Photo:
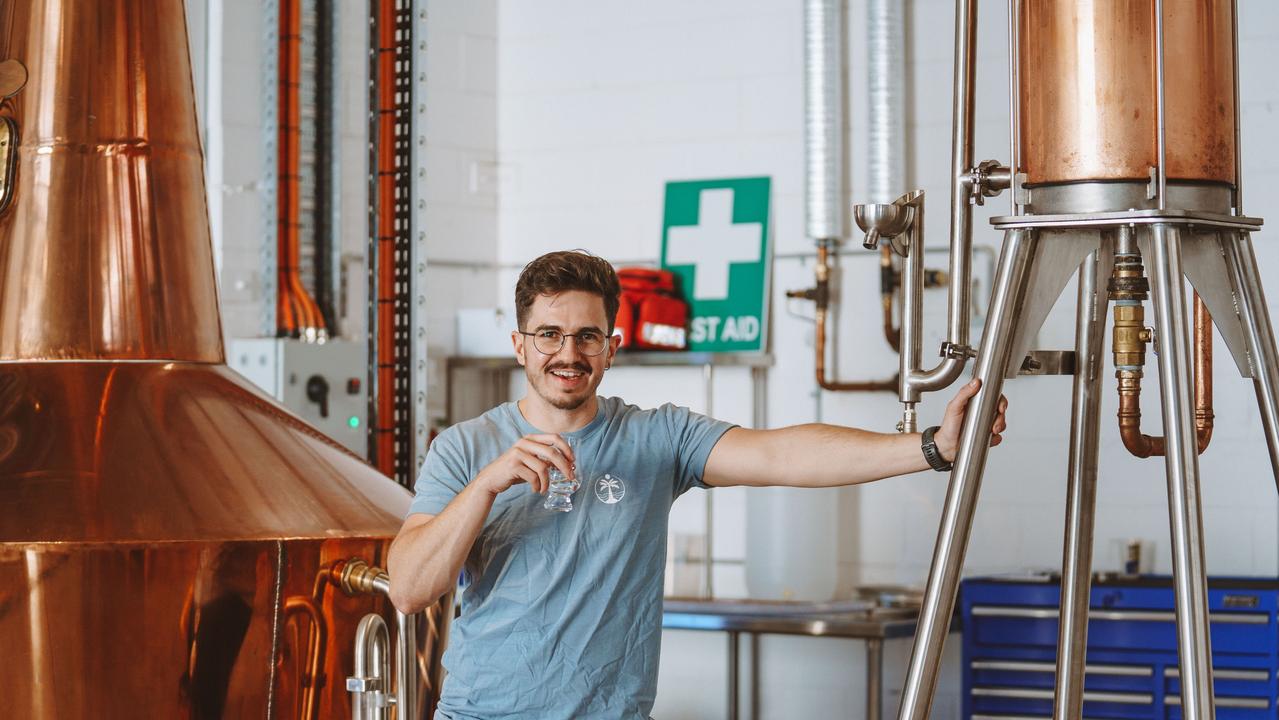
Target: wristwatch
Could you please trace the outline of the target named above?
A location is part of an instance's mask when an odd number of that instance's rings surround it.
[[[933,426],[924,430],[922,434],[922,451],[930,467],[936,471],[941,472],[948,472],[952,470],[953,464],[945,460],[942,456],[934,440],[934,435],[940,428],[940,426]]]

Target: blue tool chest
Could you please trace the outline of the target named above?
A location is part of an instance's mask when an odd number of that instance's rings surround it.
[[[1038,578],[973,578],[962,582],[964,719],[969,720],[1028,720],[1052,717],[1060,589],[1057,576]],[[1085,680],[1084,720],[1130,719],[1181,720],[1174,594],[1170,578],[1145,576],[1137,578],[1098,577],[1091,589]],[[1279,579],[1221,579],[1209,581],[1209,606],[1217,720],[1276,720],[1279,716],[1279,617]]]

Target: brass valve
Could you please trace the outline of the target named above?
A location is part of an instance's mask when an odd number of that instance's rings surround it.
[[[1117,374],[1124,371],[1135,371],[1140,378],[1145,359],[1145,345],[1153,340],[1153,333],[1144,323],[1144,301],[1148,298],[1149,284],[1144,272],[1140,255],[1122,253],[1116,255],[1113,273],[1108,284],[1109,297],[1116,303],[1114,321],[1112,350]]]
[[[371,594],[378,590],[376,583],[379,580],[386,581],[386,570],[370,565],[360,558],[352,558],[335,564],[331,571],[331,577],[347,595]]]
[[[1144,306],[1138,302],[1128,301],[1116,305],[1113,332],[1113,348],[1114,364],[1118,367],[1140,367],[1144,366],[1146,345],[1153,339],[1153,331],[1144,325]]]

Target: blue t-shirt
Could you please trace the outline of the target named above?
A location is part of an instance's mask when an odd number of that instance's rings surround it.
[[[574,509],[566,513],[543,509],[545,498],[523,483],[499,494],[464,565],[465,586],[460,617],[453,623],[443,663],[448,672],[437,716],[448,720],[646,718],[654,703],[661,634],[662,592],[668,516],[673,500],[692,487],[703,487],[702,474],[713,445],[733,426],[670,404],[646,411],[615,398],[599,398],[599,411],[589,426],[564,436],[573,438],[580,488],[572,497]],[[431,444],[409,513],[439,514],[478,472],[527,434],[538,433],[512,401],[444,431]]]

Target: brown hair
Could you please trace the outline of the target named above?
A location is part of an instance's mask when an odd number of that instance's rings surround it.
[[[517,322],[521,330],[525,326],[531,307],[539,295],[552,295],[571,290],[583,291],[601,296],[607,317],[608,333],[612,333],[619,305],[620,287],[616,272],[610,263],[584,250],[569,250],[547,253],[528,263],[522,271],[516,285],[515,296]]]

